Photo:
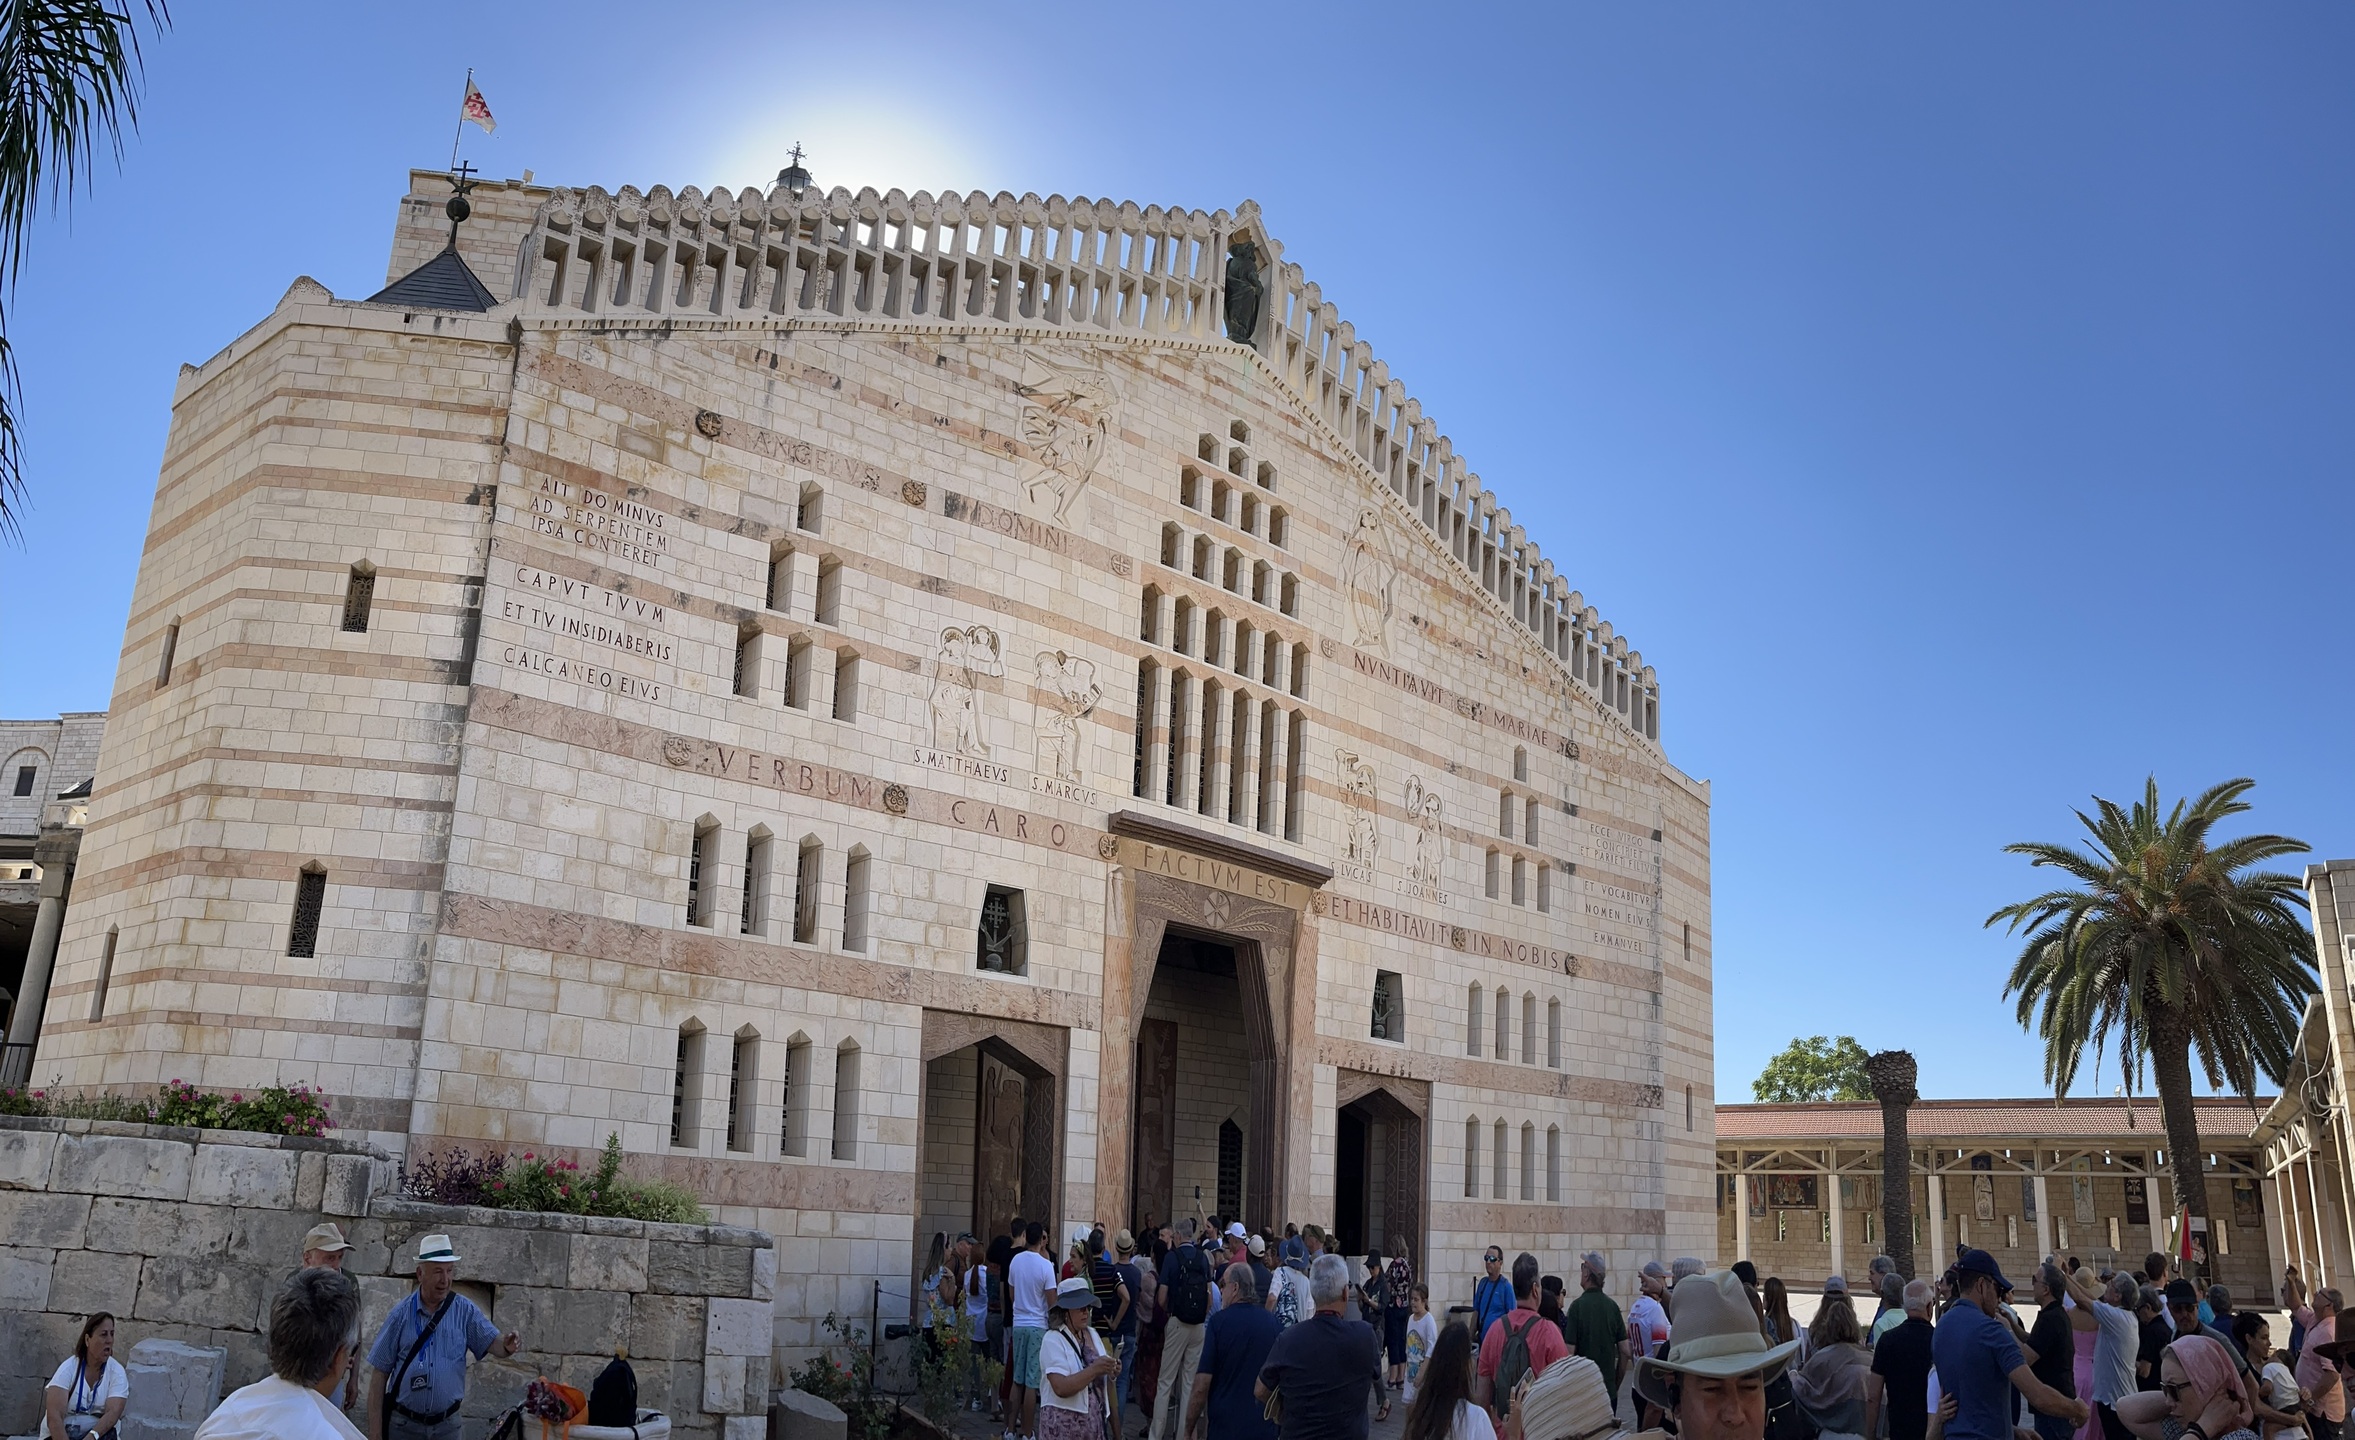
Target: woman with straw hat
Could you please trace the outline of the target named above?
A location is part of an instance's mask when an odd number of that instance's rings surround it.
[[[1100,1440],[1106,1433],[1107,1415],[1099,1382],[1118,1373],[1118,1361],[1109,1355],[1086,1321],[1097,1300],[1089,1277],[1080,1274],[1063,1279],[1057,1287],[1048,1330],[1040,1345],[1042,1378],[1036,1440]]]

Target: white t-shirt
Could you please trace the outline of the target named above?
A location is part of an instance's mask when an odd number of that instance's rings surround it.
[[[2287,1412],[2296,1410],[2300,1400],[2299,1388],[2290,1369],[2280,1361],[2272,1361],[2264,1367],[2261,1374],[2269,1393],[2267,1403],[2273,1409]]]
[[[1065,1328],[1058,1326],[1048,1329],[1041,1346],[1041,1376],[1075,1375],[1103,1353],[1092,1331],[1085,1331],[1087,1351],[1083,1356]],[[1038,1393],[1040,1406],[1083,1412],[1087,1410],[1089,1401],[1088,1390],[1084,1387],[1070,1397],[1058,1396],[1054,1386],[1042,1381]]]
[[[1016,1253],[1009,1263],[1008,1276],[1012,1302],[1011,1323],[1017,1327],[1044,1328],[1057,1281],[1055,1264],[1034,1249]]]
[[[988,1274],[986,1265],[976,1265],[964,1277],[966,1294],[965,1307],[973,1338],[979,1340],[984,1334],[988,1313],[988,1296],[986,1288]]]
[[[273,1375],[230,1394],[197,1428],[194,1440],[365,1440],[361,1433],[320,1394]]]
[[[1497,1440],[1494,1424],[1486,1410],[1467,1401],[1459,1401],[1448,1431],[1447,1440]]]
[[[65,1411],[68,1415],[83,1414],[95,1417],[103,1411],[111,1399],[129,1397],[127,1372],[119,1360],[109,1357],[102,1372],[94,1375],[86,1373],[78,1360],[70,1357],[62,1363],[49,1382],[49,1387],[66,1393]],[[44,1405],[41,1433],[45,1437],[49,1435]]]
[[[1637,1359],[1652,1355],[1659,1344],[1669,1338],[1670,1324],[1665,1308],[1652,1296],[1640,1294],[1629,1306],[1627,1316],[1631,1339],[1635,1342]]]
[[[1407,1328],[1406,1365],[1401,1399],[1411,1405],[1417,1392],[1420,1368],[1436,1345],[1438,1330],[1436,1318],[1427,1309],[1423,1315],[1410,1318]]]

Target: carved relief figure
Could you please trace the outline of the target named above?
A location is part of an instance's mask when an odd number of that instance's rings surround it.
[[[1040,469],[1024,483],[1027,498],[1034,504],[1042,504],[1042,494],[1052,496],[1052,523],[1064,525],[1070,508],[1088,484],[1105,451],[1118,396],[1101,378],[1059,372],[1033,357],[1027,360],[1024,380],[1014,388],[1023,401],[1019,418],[1019,434]]]
[[[1375,865],[1379,844],[1379,832],[1375,821],[1376,777],[1373,768],[1354,752],[1338,749],[1337,754],[1344,791],[1350,805],[1348,825],[1347,857],[1351,862],[1369,867]]]
[[[995,631],[985,625],[961,628],[951,627],[942,632],[930,702],[934,749],[977,758],[987,758],[991,751],[982,737],[974,682],[976,676],[1001,676],[1000,643]]]
[[[1387,624],[1394,610],[1397,564],[1390,534],[1379,506],[1362,507],[1356,528],[1350,538],[1340,571],[1341,585],[1348,597],[1353,626],[1353,644],[1387,652]]]
[[[1420,776],[1410,776],[1406,782],[1404,804],[1416,831],[1408,878],[1414,884],[1436,888],[1442,886],[1444,867],[1444,843],[1441,800],[1436,792],[1427,790]]]
[[[1055,708],[1039,722],[1037,738],[1037,768],[1041,772],[1069,782],[1083,781],[1084,732],[1081,723],[1091,713],[1103,694],[1092,662],[1058,650],[1039,652],[1034,661],[1038,685],[1047,691]]]

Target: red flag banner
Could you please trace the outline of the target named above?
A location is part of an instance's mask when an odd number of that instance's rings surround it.
[[[495,133],[495,120],[481,92],[469,77],[462,105],[462,121],[474,123],[487,133]]]

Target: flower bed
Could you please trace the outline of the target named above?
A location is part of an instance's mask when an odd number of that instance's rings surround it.
[[[249,1094],[240,1090],[224,1096],[175,1079],[148,1095],[0,1088],[0,1115],[10,1115],[128,1122],[318,1138],[330,1129],[329,1098],[322,1092],[305,1085],[267,1087]]]
[[[408,1198],[438,1204],[616,1217],[667,1223],[708,1224],[708,1215],[693,1194],[670,1182],[637,1180],[621,1174],[623,1156],[618,1134],[609,1134],[595,1170],[586,1172],[570,1160],[544,1158],[528,1151],[519,1157],[495,1152],[476,1152],[457,1147],[421,1155],[402,1167],[399,1189]]]

